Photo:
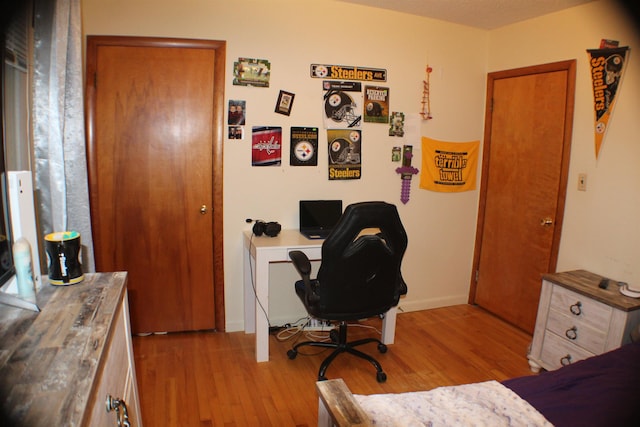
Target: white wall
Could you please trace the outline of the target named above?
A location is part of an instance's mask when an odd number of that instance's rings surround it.
[[[489,57],[489,71],[500,70],[575,58],[577,62],[575,108],[572,145],[564,223],[557,270],[586,269],[640,288],[640,166],[640,57],[640,31],[627,20],[615,3],[608,1],[598,1],[490,32]],[[598,48],[602,38],[618,40],[621,46],[629,46],[628,63],[607,132],[597,160],[594,145],[594,116],[592,86],[586,49]],[[587,173],[587,192],[577,191],[578,173]]]
[[[251,168],[250,140],[224,140],[224,237],[226,325],[228,331],[243,329],[242,257],[241,231],[250,227],[244,220],[250,218],[279,221],[285,228],[297,228],[297,201],[302,198],[340,198],[345,202],[378,199],[396,203],[410,238],[403,271],[410,293],[400,306],[408,310],[463,303],[467,300],[475,231],[478,191],[459,194],[439,194],[418,189],[418,179],[413,179],[410,203],[403,205],[400,201],[400,179],[391,160],[391,148],[395,145],[414,144],[414,166],[420,168],[420,141],[389,137],[386,125],[363,124],[363,177],[356,181],[329,182],[327,176],[326,133],[321,131],[319,167],[289,167],[289,126],[321,126],[321,81],[309,77],[311,63],[343,64],[387,69],[392,110],[413,114],[419,112],[426,61],[433,67],[431,82],[433,120],[422,125],[422,135],[453,141],[481,139],[483,129],[484,89],[486,77],[487,32],[433,20],[332,1],[271,0],[235,2],[218,1],[126,0],[82,0],[84,34],[157,36],[227,40],[227,73],[226,98],[247,100],[247,130],[256,125],[283,126],[283,163],[281,167]],[[268,59],[273,66],[269,89],[232,86],[233,63],[239,57]],[[274,295],[291,296],[295,275],[291,266],[283,265],[273,270]],[[291,117],[273,113],[279,89],[296,93]],[[274,324],[279,320],[293,321],[301,309],[296,299],[273,308]]]
[[[387,137],[386,125],[363,124],[363,178],[357,181],[329,182],[326,169],[326,134],[321,131],[319,167],[288,167],[289,126],[322,126],[320,80],[308,77],[311,62],[387,68],[392,110],[413,114],[419,112],[425,63],[432,65],[431,102],[434,119],[421,125],[420,135],[451,141],[482,139],[486,74],[493,71],[574,58],[579,60],[570,180],[558,269],[585,268],[622,280],[640,283],[640,248],[638,183],[640,178],[634,163],[639,157],[638,101],[638,41],[600,1],[490,32],[419,17],[327,0],[256,0],[237,3],[207,0],[83,0],[84,30],[86,34],[157,36],[227,40],[227,71],[226,98],[247,100],[247,131],[254,125],[283,126],[283,166],[253,169],[250,165],[250,139],[224,141],[224,237],[226,325],[228,331],[243,329],[241,231],[249,228],[244,218],[276,219],[286,228],[297,228],[297,201],[302,198],[340,198],[347,202],[376,199],[397,203],[410,239],[403,270],[410,292],[401,302],[402,309],[414,310],[467,302],[474,246],[478,191],[456,194],[441,194],[419,189],[417,178],[412,181],[411,201],[405,206],[400,201],[400,180],[390,159],[393,145],[414,144],[414,166],[420,167],[420,141]],[[597,163],[593,156],[592,109],[585,49],[597,47],[601,38],[617,39],[632,47],[631,60],[607,138]],[[284,263],[272,270],[273,322],[292,321],[302,310],[292,295],[293,269]],[[239,57],[267,58],[273,66],[269,89],[232,86],[233,63]],[[288,117],[273,112],[279,89],[296,93],[292,114]],[[588,192],[576,192],[577,173],[588,173]]]

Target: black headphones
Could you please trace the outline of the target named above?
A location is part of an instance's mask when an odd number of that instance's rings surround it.
[[[281,230],[281,225],[277,222],[265,222],[258,219],[253,226],[252,231],[255,236],[260,236],[263,234],[270,237],[276,237]]]

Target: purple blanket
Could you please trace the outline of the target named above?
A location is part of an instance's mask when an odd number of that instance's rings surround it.
[[[502,383],[515,392],[533,406],[557,427],[586,426],[592,427],[629,426],[640,426],[640,360],[640,343],[626,345],[610,352],[571,364],[555,371],[543,372],[538,375],[527,376],[507,380]]]

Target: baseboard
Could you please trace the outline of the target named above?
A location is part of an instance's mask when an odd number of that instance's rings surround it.
[[[398,309],[398,313],[426,310],[431,309],[456,305],[463,304],[467,304],[468,300],[468,295],[458,295],[444,298],[435,298],[406,302],[401,299]],[[244,331],[244,322],[240,320],[238,321],[227,321],[225,327],[226,332],[231,332]],[[283,325],[291,322],[291,318],[285,317],[279,317],[272,319],[272,324],[277,325]]]
[[[436,298],[420,300],[414,300],[406,302],[401,300],[398,306],[398,313],[406,312],[419,311],[462,304],[468,303],[468,295],[458,295],[456,296],[451,296],[444,298]]]

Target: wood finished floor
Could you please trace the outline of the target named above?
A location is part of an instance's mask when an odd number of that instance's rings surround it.
[[[134,337],[133,343],[143,422],[146,427],[247,426],[317,426],[317,399],[315,388],[318,367],[329,352],[308,347],[294,360],[289,360],[286,353],[295,340],[281,342],[274,336],[270,336],[270,362],[255,363],[253,334],[234,333],[187,333]],[[498,380],[531,374],[526,357],[531,336],[475,306],[461,305],[398,315],[395,342],[385,354],[379,354],[374,343],[360,348],[377,358],[388,376],[386,383],[377,383],[373,366],[368,362],[346,354],[340,355],[331,365],[326,374],[328,378],[343,378],[354,393],[365,394],[412,391],[493,379]],[[371,329],[349,328],[349,339],[376,334]],[[381,321],[376,319],[365,322],[380,329]]]

